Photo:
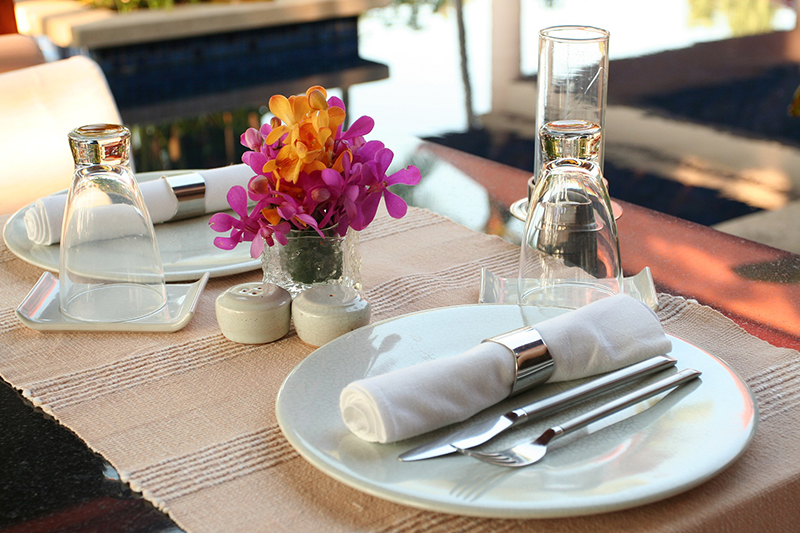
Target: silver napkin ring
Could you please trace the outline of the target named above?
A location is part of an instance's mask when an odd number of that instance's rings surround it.
[[[511,350],[515,358],[516,368],[516,375],[509,396],[518,394],[546,381],[551,377],[554,371],[554,362],[543,339],[537,330],[530,326],[526,326],[507,333],[486,339],[482,342],[495,342]]]
[[[188,173],[179,175],[167,176],[163,176],[174,193],[178,201],[178,207],[176,213],[170,220],[179,220],[199,216],[205,214],[205,199],[206,185],[203,176],[198,173]]]

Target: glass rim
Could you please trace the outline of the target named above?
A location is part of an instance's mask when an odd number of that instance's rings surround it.
[[[547,39],[559,42],[577,42],[584,43],[603,42],[608,40],[610,35],[609,31],[604,29],[585,25],[560,25],[544,28],[539,31],[540,38]],[[566,35],[557,35],[561,33]]]
[[[73,140],[78,141],[88,141],[130,137],[130,130],[123,125],[108,123],[96,123],[80,126],[75,128],[69,132],[68,137]]]

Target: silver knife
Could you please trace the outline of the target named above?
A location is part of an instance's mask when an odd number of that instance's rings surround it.
[[[403,453],[397,458],[401,461],[408,462],[437,457],[456,452],[456,448],[467,449],[484,443],[507,429],[558,411],[617,388],[648,375],[675,365],[677,361],[672,357],[660,355],[640,362],[602,376],[593,380],[508,412],[496,419],[492,419],[475,426],[459,430]]]

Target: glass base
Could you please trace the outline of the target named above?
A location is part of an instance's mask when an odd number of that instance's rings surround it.
[[[77,293],[67,301],[61,303],[61,310],[62,314],[76,320],[91,322],[121,322],[137,320],[151,315],[163,309],[166,304],[166,296],[164,292],[151,286],[134,284],[109,284],[89,288]]]
[[[586,283],[575,281],[566,281],[545,286],[540,286],[523,291],[520,305],[532,305],[544,307],[554,307],[570,309],[577,309],[594,302],[620,293],[620,284],[615,280],[608,280],[608,284],[600,283]]]

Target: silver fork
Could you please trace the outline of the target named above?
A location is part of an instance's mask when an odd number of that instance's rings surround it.
[[[468,449],[456,449],[460,453],[494,465],[513,467],[522,467],[538,462],[545,456],[548,444],[555,438],[565,435],[658,394],[686,383],[700,376],[701,372],[693,369],[686,369],[670,377],[658,381],[629,393],[564,423],[550,427],[532,442],[520,444],[499,452],[480,452]]]

